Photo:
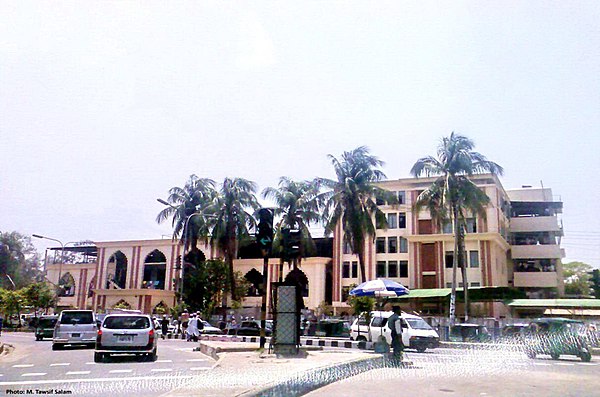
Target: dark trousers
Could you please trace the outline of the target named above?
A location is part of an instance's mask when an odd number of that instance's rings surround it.
[[[398,358],[401,359],[402,357],[402,352],[404,348],[402,340],[402,336],[401,334],[397,334],[393,329],[391,333],[392,342],[393,354],[394,358]]]

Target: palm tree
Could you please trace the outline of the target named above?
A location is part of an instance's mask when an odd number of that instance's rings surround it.
[[[414,164],[411,170],[411,174],[416,177],[424,176],[428,177],[437,176],[432,185],[420,194],[414,204],[415,212],[426,207],[430,212],[433,220],[440,226],[445,222],[451,221],[454,229],[454,252],[452,286],[450,305],[450,322],[454,325],[455,317],[456,287],[456,277],[457,267],[461,268],[464,289],[465,309],[465,318],[468,319],[468,289],[464,250],[464,236],[467,217],[469,213],[485,218],[485,209],[489,201],[488,196],[473,183],[469,178],[475,174],[490,173],[497,175],[502,175],[503,171],[502,167],[495,163],[487,160],[485,156],[473,150],[474,144],[472,140],[452,132],[449,137],[442,138],[437,150],[437,157],[428,156],[420,159]]]
[[[242,178],[226,178],[214,199],[204,210],[212,229],[210,237],[211,245],[215,246],[223,252],[229,271],[229,281],[233,300],[237,299],[236,293],[233,261],[237,256],[240,241],[249,238],[249,229],[253,228],[256,222],[252,214],[259,206],[255,194],[257,187],[256,183]],[[253,210],[249,213],[247,209]]]
[[[320,200],[323,207],[324,226],[326,235],[332,233],[337,225],[341,224],[344,236],[344,243],[348,244],[352,253],[358,255],[362,282],[366,281],[365,258],[365,250],[368,239],[374,240],[376,227],[373,222],[374,218],[377,225],[387,226],[385,214],[379,209],[375,200],[379,198],[394,202],[393,193],[376,186],[375,183],[384,179],[386,175],[379,169],[384,163],[376,157],[370,154],[367,147],[362,146],[350,151],[344,152],[340,159],[328,154],[336,174],[337,180],[318,178],[318,184],[328,190],[320,195]]]
[[[281,216],[281,220],[275,225],[275,235],[281,237],[283,229],[296,229],[300,230],[303,240],[303,246],[301,250],[301,261],[302,255],[314,250],[314,242],[312,239],[309,228],[311,223],[317,223],[320,219],[318,200],[319,188],[317,183],[313,181],[294,181],[287,177],[281,177],[278,188],[269,187],[264,189],[262,193],[263,198],[272,199],[277,206],[274,215]],[[281,248],[281,243],[274,245]],[[294,260],[294,270],[297,264]],[[276,239],[280,242],[281,238]]]
[[[159,224],[170,218],[172,219],[173,233],[173,240],[177,239],[181,234],[180,242],[185,242],[184,252],[190,248],[196,250],[198,241],[208,236],[208,226],[207,219],[201,215],[203,211],[213,200],[216,194],[214,181],[206,178],[200,178],[192,174],[183,187],[174,187],[169,190],[169,195],[167,200],[168,206],[158,213],[156,220]]]

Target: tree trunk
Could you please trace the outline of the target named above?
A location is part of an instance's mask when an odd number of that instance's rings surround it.
[[[366,274],[364,244],[361,244],[361,249],[360,247],[357,251],[359,262],[360,271],[359,284],[365,282],[366,282]]]
[[[459,237],[458,246],[459,264],[461,267],[461,272],[463,284],[464,304],[464,308],[465,322],[468,322],[469,316],[469,308],[468,289],[467,266],[466,259],[465,244],[464,225],[460,222],[458,235]]]
[[[452,287],[450,300],[449,319],[451,326],[455,324],[456,320],[456,287],[457,281],[458,249],[458,239],[457,235],[458,227],[458,212],[454,205],[452,207],[452,213],[454,233],[454,251],[453,255],[452,278]]]

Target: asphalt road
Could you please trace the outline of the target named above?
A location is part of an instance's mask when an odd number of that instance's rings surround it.
[[[51,351],[51,340],[36,342],[32,333],[4,333],[1,337],[3,342],[17,346],[14,352],[0,359],[0,395],[15,395],[30,392],[31,394],[70,395],[89,396],[93,395],[126,396],[130,397],[137,396],[159,395],[182,385],[194,376],[209,372],[215,363],[213,359],[192,349],[198,345],[179,340],[158,340],[158,358],[156,362],[143,362],[134,356],[113,356],[108,362],[93,363],[93,349],[85,348],[75,348],[56,351]]]

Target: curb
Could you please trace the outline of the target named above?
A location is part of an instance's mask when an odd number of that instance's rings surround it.
[[[301,346],[333,347],[338,348],[349,348],[365,350],[373,350],[373,342],[344,340],[338,340],[314,338],[309,339],[304,337],[301,341]],[[243,342],[258,343],[260,338],[261,337],[255,336],[220,335],[219,335],[204,335],[200,337],[200,341],[210,341],[233,342]],[[271,337],[266,338],[267,343],[270,343]]]
[[[304,395],[312,391],[341,380],[371,370],[388,367],[405,367],[412,366],[412,362],[403,362],[399,364],[389,359],[379,355],[376,357],[370,358],[364,358],[309,370],[296,375],[284,381],[242,393],[237,395],[237,397],[278,397],[282,396],[296,397]]]

